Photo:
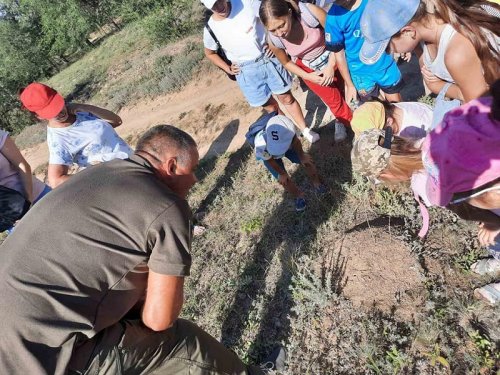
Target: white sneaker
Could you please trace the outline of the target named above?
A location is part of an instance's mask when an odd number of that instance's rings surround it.
[[[478,261],[471,265],[471,271],[477,274],[482,275],[494,275],[498,273],[500,273],[500,261],[494,258],[489,258],[485,259],[482,259]]]
[[[308,128],[306,128],[302,131],[302,135],[308,142],[313,143],[317,142],[320,138],[319,134],[313,131]]]
[[[335,126],[334,141],[338,143],[344,141],[347,137],[347,132],[344,125],[338,121],[336,119],[335,121]]]
[[[474,296],[478,299],[484,300],[491,305],[495,305],[500,302],[500,283],[493,283],[484,286],[480,288],[476,288],[474,291]]]

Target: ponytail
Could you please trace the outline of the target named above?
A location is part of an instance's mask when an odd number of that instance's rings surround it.
[[[486,10],[487,9],[500,13],[500,5],[484,0],[421,0],[419,8],[413,18],[410,22],[420,22],[425,21],[430,16],[434,16],[449,24],[459,33],[466,37],[472,43],[481,62],[484,72],[486,82],[490,85],[497,80],[500,76],[499,64],[500,60],[500,55],[497,50],[498,46],[491,44],[495,42],[495,36],[500,37],[499,19],[493,15],[489,14]]]

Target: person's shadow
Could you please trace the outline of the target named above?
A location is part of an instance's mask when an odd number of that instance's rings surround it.
[[[311,128],[319,126],[323,121],[326,114],[329,109],[327,107],[319,97],[308,88],[306,84],[301,80],[299,80],[301,88],[303,92],[307,92],[306,100],[304,105],[307,112],[305,119],[306,124],[310,124]]]
[[[275,291],[270,298],[264,298],[265,304],[259,330],[249,349],[249,356],[257,360],[261,353],[265,352],[276,344],[285,341],[291,330],[288,317],[294,304],[290,289],[294,274],[293,259],[303,254],[309,253],[317,235],[317,230],[340,205],[345,197],[341,185],[351,180],[350,145],[346,143],[340,146],[333,143],[334,129],[330,126],[321,127],[321,139],[311,147],[310,153],[325,183],[330,189],[328,193],[320,195],[312,191],[312,187],[306,180],[305,173],[301,165],[291,177],[306,193],[307,207],[304,213],[295,213],[291,198],[285,192],[283,202],[274,210],[263,229],[259,241],[255,244],[253,252],[240,275],[241,285],[234,295],[227,309],[227,316],[222,326],[222,342],[228,346],[236,346],[241,339],[246,326],[251,317],[254,302],[265,293],[267,272],[274,257],[278,255],[281,265]],[[330,273],[328,286],[338,293],[342,291],[345,266],[343,258],[340,257],[324,271]],[[277,189],[283,189],[274,180]],[[285,158],[286,167],[290,165]]]
[[[223,174],[217,178],[215,185],[199,205],[195,212],[203,216],[220,193],[222,189],[231,188],[234,182],[234,175],[248,159],[252,153],[252,149],[245,144],[238,150],[230,155],[228,162]],[[204,158],[200,162],[200,166],[196,174],[199,181],[202,181],[204,178],[212,173],[216,165],[219,156],[225,153],[238,131],[240,121],[237,119],[229,122],[228,124],[219,135],[212,143]]]

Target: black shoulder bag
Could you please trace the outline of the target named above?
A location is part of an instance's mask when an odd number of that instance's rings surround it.
[[[214,33],[210,27],[207,22],[205,26],[207,30],[216,43],[218,48],[216,52],[219,57],[226,63],[231,67],[232,63],[227,57],[220,43]],[[224,71],[228,77],[230,79],[234,81],[236,80],[236,79],[235,75],[230,74]]]

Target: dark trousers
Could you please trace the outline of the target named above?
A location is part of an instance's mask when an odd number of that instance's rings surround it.
[[[111,374],[115,375],[126,374],[166,374],[193,375],[240,374],[259,375],[264,373],[257,367],[245,365],[236,355],[211,336],[196,325],[186,320],[178,319],[172,327],[164,331],[156,332],[144,326],[140,320],[124,320],[104,330],[94,337],[81,343],[73,353],[69,369],[69,374]]]

